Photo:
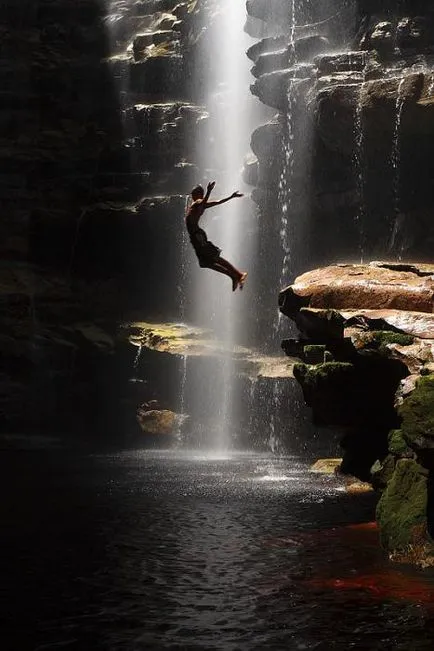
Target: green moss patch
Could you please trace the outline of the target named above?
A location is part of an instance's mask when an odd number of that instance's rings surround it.
[[[352,364],[345,362],[326,362],[312,367],[306,364],[298,363],[294,365],[294,375],[299,382],[305,387],[313,390],[321,387],[325,385],[333,386],[337,384],[353,377],[355,370]]]
[[[390,453],[381,463],[378,459],[371,468],[371,483],[375,489],[383,490],[385,488],[392,477],[395,469],[396,462],[395,457]]]
[[[387,345],[392,344],[397,344],[403,346],[411,345],[414,341],[414,337],[411,335],[389,331],[371,331],[364,333],[361,338],[363,343],[363,348],[373,350],[377,350],[381,353],[387,352]]]
[[[402,421],[401,429],[403,438],[412,449],[419,450],[426,448],[432,448],[434,445],[434,375],[430,375],[419,378],[415,390],[404,400],[398,411]]]
[[[307,364],[319,364],[324,362],[324,356],[326,349],[326,345],[306,345],[303,349],[304,358]]]
[[[405,551],[420,535],[420,531],[426,529],[427,489],[427,473],[417,462],[411,459],[402,459],[397,461],[394,472],[387,485],[378,504],[376,515],[380,530],[380,538],[382,546],[390,552]]]
[[[411,450],[404,439],[401,430],[390,430],[388,437],[388,448],[390,453],[396,456],[401,456],[406,455],[411,453]]]

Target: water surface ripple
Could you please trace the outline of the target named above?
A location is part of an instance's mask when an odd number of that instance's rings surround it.
[[[60,451],[4,452],[1,458],[3,544],[1,563],[4,623],[0,633],[2,650],[82,649],[86,650],[221,649],[230,651],[258,649],[381,650],[415,651],[433,649],[434,597],[432,575],[391,566],[379,548],[375,529],[362,524],[372,520],[375,502],[373,494],[348,496],[337,480],[313,474],[301,459],[244,454],[227,459],[212,458],[193,453],[131,451],[112,454],[73,454]]]

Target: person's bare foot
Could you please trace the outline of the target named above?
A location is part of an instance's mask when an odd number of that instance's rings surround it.
[[[248,273],[247,272],[243,272],[241,275],[240,279],[239,279],[238,283],[240,290],[242,290],[244,285],[244,283],[248,275]]]

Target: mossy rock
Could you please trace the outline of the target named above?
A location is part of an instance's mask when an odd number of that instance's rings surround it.
[[[371,468],[371,482],[374,488],[380,490],[385,489],[388,483],[392,477],[395,469],[396,463],[395,457],[391,454],[388,454],[385,459],[381,461],[377,460]]]
[[[392,344],[397,344],[403,346],[411,345],[414,341],[414,337],[411,335],[389,331],[377,330],[379,331],[369,331],[363,334],[360,338],[363,345],[361,348],[371,350],[377,350],[383,354],[388,353],[387,345]]]
[[[326,349],[326,345],[305,345],[303,349],[304,358],[307,364],[319,364],[324,362],[324,356]]]
[[[380,529],[380,540],[383,547],[390,552],[404,552],[411,546],[425,541],[421,541],[421,532],[427,532],[427,472],[413,459],[399,459],[396,464],[394,472],[387,485],[377,506],[376,518]],[[423,533],[422,538],[426,539],[429,534]]]
[[[327,362],[315,366],[299,363],[295,364],[293,370],[294,377],[301,385],[305,402],[312,408],[314,424],[325,425],[348,426],[359,420],[359,412],[365,410],[360,399],[360,383],[357,376],[357,372],[352,364],[344,362]]]
[[[412,451],[407,444],[403,437],[401,430],[391,430],[388,435],[388,448],[390,453],[398,457],[407,456],[412,454]]]
[[[354,377],[355,370],[354,365],[346,362],[326,362],[313,367],[302,363],[298,363],[294,365],[294,377],[301,383],[303,387],[317,390],[326,384],[330,386],[345,382],[347,378]]]
[[[295,317],[295,322],[300,332],[304,333],[309,339],[319,341],[339,341],[343,339],[344,335],[344,328],[345,320],[339,312],[330,309],[318,310],[312,309],[308,307],[301,307]],[[282,310],[284,314],[287,313]]]
[[[404,441],[414,450],[418,452],[434,449],[434,374],[422,377],[418,380],[415,390],[403,401],[402,405],[398,408],[398,412],[402,420],[401,430]]]

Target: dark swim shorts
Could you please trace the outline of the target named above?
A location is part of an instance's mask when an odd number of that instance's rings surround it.
[[[208,240],[205,231],[199,228],[197,230],[190,234],[190,240],[192,244],[199,261],[199,266],[203,267],[207,267],[215,262],[220,255],[221,249]]]

